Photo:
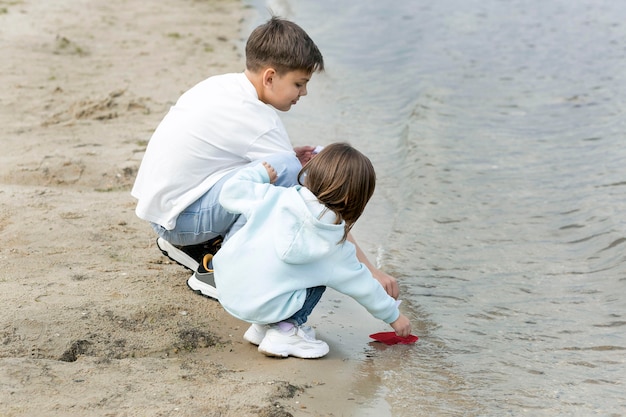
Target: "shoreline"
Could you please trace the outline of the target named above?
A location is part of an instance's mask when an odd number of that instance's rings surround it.
[[[0,236],[4,243],[0,249],[0,290],[3,307],[0,379],[0,414],[8,416],[162,415],[285,416],[351,415],[356,408],[366,408],[375,415],[389,414],[374,377],[358,368],[381,347],[370,343],[366,334],[388,329],[352,300],[335,293],[326,294],[312,317],[312,324],[332,349],[327,357],[317,360],[267,358],[241,338],[248,325],[229,316],[217,302],[195,295],[185,285],[190,273],[159,254],[151,227],[136,217],[130,190],[148,138],[169,107],[183,91],[210,75],[244,70],[240,47],[245,38],[247,8],[242,3],[225,0],[198,2],[162,2],[148,9],[138,0],[96,0],[87,7],[78,0],[65,0],[49,4],[25,1],[7,4],[0,15],[0,42],[10,58],[0,63],[5,91],[0,94],[0,120],[4,126],[0,171]]]

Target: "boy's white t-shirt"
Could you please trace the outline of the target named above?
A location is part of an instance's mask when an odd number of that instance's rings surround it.
[[[205,193],[224,175],[232,170],[269,155],[284,152],[294,152],[285,128],[275,109],[259,100],[256,90],[244,73],[234,73],[209,77],[183,94],[161,122],[150,139],[131,193],[138,201],[135,213],[142,219],[159,224],[169,230],[174,228],[179,214]]]

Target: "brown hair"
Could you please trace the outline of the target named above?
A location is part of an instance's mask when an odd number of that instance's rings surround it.
[[[316,45],[303,29],[293,22],[273,16],[269,21],[253,30],[248,39],[245,50],[246,56],[246,68],[256,73],[266,67],[272,67],[280,74],[296,70],[303,70],[311,74],[316,71],[324,71],[323,57]]]
[[[345,220],[345,231],[341,242],[345,241],[349,232],[354,224],[363,212],[374,191],[376,179],[375,171],[371,162],[367,157],[347,143],[336,143],[327,146],[303,167],[298,176],[298,182],[310,190],[326,208],[333,211],[339,217],[338,221]]]

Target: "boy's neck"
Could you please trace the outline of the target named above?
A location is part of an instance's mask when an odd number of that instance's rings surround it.
[[[264,98],[263,81],[263,73],[259,73],[253,72],[247,69],[243,72],[254,87],[257,93],[259,100],[265,102]]]

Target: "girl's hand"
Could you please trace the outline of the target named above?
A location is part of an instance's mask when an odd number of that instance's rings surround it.
[[[410,322],[408,318],[401,313],[397,320],[390,324],[394,330],[397,336],[406,337],[410,335],[411,331],[411,326]]]
[[[270,184],[274,184],[277,179],[277,174],[274,168],[268,163],[264,161],[263,164],[263,165],[266,169],[269,176],[270,182]]]

